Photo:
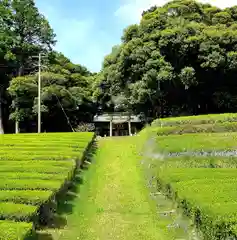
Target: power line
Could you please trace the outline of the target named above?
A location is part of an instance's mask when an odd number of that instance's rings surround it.
[[[41,53],[40,52],[38,56],[34,56],[31,58],[37,58],[38,60],[38,65],[33,67],[38,67],[38,133],[41,133],[41,68],[46,67],[41,65],[43,64],[41,62],[43,57],[45,57],[46,56]],[[67,121],[73,132],[75,132],[74,128],[73,128],[69,118],[66,113],[58,97],[55,93],[53,93],[56,97],[59,104],[67,120]],[[50,82],[49,83],[50,85]]]
[[[32,60],[33,58],[37,58],[38,60],[38,133],[41,133],[41,70],[42,66],[41,62],[43,57],[44,57],[46,56],[41,53],[40,52],[38,56],[32,56]]]
[[[57,95],[54,93],[54,95],[55,95],[62,110],[67,120],[67,121],[73,132],[75,132],[75,131],[70,122],[70,120],[65,111]]]

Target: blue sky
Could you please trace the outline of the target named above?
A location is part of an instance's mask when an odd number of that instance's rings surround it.
[[[57,36],[57,41],[56,50],[60,51],[74,63],[78,63],[84,65],[91,71],[96,72],[100,70],[103,59],[105,55],[109,54],[113,46],[120,43],[120,39],[124,28],[131,24],[139,22],[143,10],[145,10],[154,5],[164,5],[168,0],[36,0],[36,4],[39,9],[45,16],[54,30]],[[203,2],[209,2],[220,7],[226,7],[234,5],[235,0],[200,0]]]

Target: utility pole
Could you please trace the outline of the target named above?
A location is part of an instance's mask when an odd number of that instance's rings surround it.
[[[41,53],[39,53],[38,66],[38,133],[41,133]]]
[[[38,64],[34,66],[38,68],[38,111],[37,109],[38,115],[38,133],[41,133],[41,69],[46,66],[43,66],[42,64],[42,60],[45,56],[44,54],[40,53],[38,53],[40,54],[36,56],[32,56],[32,58],[37,58],[38,62]]]

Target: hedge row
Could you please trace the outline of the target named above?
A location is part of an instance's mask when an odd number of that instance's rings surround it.
[[[191,152],[198,151],[196,152],[205,151],[228,151],[237,150],[236,141],[237,137],[237,133],[208,133],[202,134],[198,133],[196,134],[173,135],[165,136],[161,136],[156,138],[157,148],[158,151],[166,153]]]
[[[233,238],[236,239],[237,235],[234,229],[236,230],[237,218],[237,205],[236,200],[237,194],[236,190],[237,186],[237,169],[167,169],[159,170],[158,177],[158,182],[165,193],[170,197],[174,198],[184,210],[186,214],[192,218],[196,225],[203,233],[206,239],[212,240]]]
[[[26,190],[1,190],[0,193],[0,202],[6,201],[16,203],[26,204],[33,205],[40,205],[46,202],[52,196],[53,192],[54,191],[44,190],[30,190],[32,191]]]
[[[57,161],[72,160],[80,160],[83,156],[83,151],[81,152],[68,152],[70,151],[62,152],[58,151],[45,153],[46,152],[42,151],[35,152],[33,155],[31,151],[21,151],[16,155],[17,154],[13,151],[4,151],[4,153],[0,153],[0,161],[2,160],[9,161],[13,160],[17,161],[26,160],[53,160]]]
[[[168,118],[158,119],[152,122],[152,125],[153,127],[158,126],[173,126],[187,124],[192,124],[196,125],[201,124],[211,124],[216,123],[233,122],[237,122],[237,114],[235,113],[226,113],[224,114],[212,114],[206,115],[190,116],[178,117],[174,117]]]
[[[9,148],[8,146],[4,146],[0,148],[0,153],[3,153],[7,151],[14,151],[21,152],[19,151],[32,152],[43,152],[47,153],[54,152],[59,152],[64,153],[62,152],[68,151],[69,153],[72,152],[72,153],[75,152],[77,153],[83,151],[84,148],[79,148],[59,147],[48,147],[36,146],[32,147],[24,146],[26,147],[22,146],[20,147],[16,146]]]
[[[30,172],[1,172],[0,177],[0,181],[2,181],[2,179],[26,179],[34,181],[38,179],[47,180],[53,180],[58,181],[56,180],[63,181],[65,180],[65,173],[48,173]]]
[[[179,168],[237,168],[237,156],[226,157],[216,156],[194,156],[191,154],[189,155],[180,156],[172,157],[165,157],[161,163],[163,163],[159,165],[162,167]]]
[[[74,171],[84,155],[87,147],[93,139],[93,133],[74,133],[70,134],[32,134],[26,135],[22,134],[16,135],[3,135],[0,144],[0,162],[1,166],[0,171],[0,219],[19,221],[30,221],[37,222],[37,217],[40,213],[39,221],[47,222],[48,215],[55,203],[56,196],[60,191],[64,191],[67,187],[74,174]],[[25,236],[29,229],[25,233],[23,228],[14,239],[22,239],[22,236]],[[4,231],[0,234],[0,239],[2,239],[9,234]],[[6,239],[12,239],[10,237]]]
[[[193,124],[189,124],[173,126],[157,127],[155,128],[158,136],[171,135],[177,134],[179,135],[189,133],[209,133],[228,132],[237,132],[237,123],[235,122],[228,122],[224,123],[220,123],[206,124],[201,124],[197,125]]]
[[[1,228],[0,235],[0,240],[18,240],[25,239],[32,231],[33,224],[32,223],[20,222],[22,223],[11,221],[0,221],[0,230]]]
[[[0,182],[0,190],[50,190],[55,191],[59,189],[60,189],[64,182],[65,181],[48,180],[36,179],[38,180],[31,181],[31,179],[2,179]]]
[[[159,153],[163,161],[157,161],[155,169],[157,174],[157,181],[161,191],[165,192],[169,197],[174,199],[177,204],[182,208],[187,215],[191,217],[196,226],[204,233],[204,239],[212,240],[229,239],[237,239],[237,204],[236,200],[237,196],[237,147],[236,143],[237,137],[237,114],[228,113],[228,114],[205,115],[199,116],[158,119],[140,133],[141,138],[155,145],[155,153]]]
[[[46,166],[42,165],[39,165],[32,163],[28,165],[17,165],[15,166],[11,164],[7,165],[4,165],[0,167],[0,172],[29,172],[46,173],[66,173],[73,169],[71,168],[55,166],[48,167],[46,164]],[[9,162],[10,164],[10,161]]]
[[[55,167],[61,167],[66,168],[70,170],[71,168],[75,166],[75,162],[73,161],[63,161],[61,162],[53,160],[50,161],[46,160],[38,160],[34,161],[30,160],[26,160],[18,161],[10,160],[8,161],[2,161],[0,162],[1,166],[13,166],[26,167],[31,164],[34,164],[36,166]]]
[[[35,217],[38,210],[38,207],[36,206],[23,204],[19,204],[12,202],[0,202],[0,219],[5,219],[19,221],[24,221],[26,222],[33,221],[34,216]]]

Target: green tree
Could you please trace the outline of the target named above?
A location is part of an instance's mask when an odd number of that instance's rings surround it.
[[[94,106],[92,102],[92,87],[93,77],[85,67],[71,63],[63,54],[54,52],[53,54],[55,58],[50,58],[48,62],[47,71],[42,72],[41,77],[41,83],[42,87],[41,92],[41,98],[42,102],[41,107],[42,117],[44,128],[48,131],[59,131],[62,129],[71,130],[70,128],[61,126],[63,125],[76,127],[81,122],[91,119],[94,110]],[[11,81],[8,91],[13,99],[12,106],[12,110],[11,118],[15,119],[17,116],[19,121],[24,122],[25,126],[27,123],[36,122],[37,120],[36,116],[38,111],[38,75],[36,74],[13,78]],[[17,101],[18,107],[17,109],[15,105]]]
[[[5,0],[0,2],[0,11],[4,13],[3,15],[1,14],[0,18],[1,28],[3,28],[4,35],[7,34],[12,38],[7,38],[3,39],[3,47],[1,47],[3,53],[2,54],[1,59],[12,60],[5,63],[8,70],[11,65],[11,76],[9,77],[7,76],[8,80],[12,76],[21,76],[35,70],[33,66],[36,62],[35,56],[36,56],[41,52],[46,53],[51,50],[52,45],[55,43],[55,35],[48,22],[43,15],[39,13],[38,9],[37,9],[33,0]],[[18,131],[18,119],[17,114],[15,114],[16,126],[16,131]],[[18,109],[17,99],[16,98],[14,106]],[[4,86],[4,91],[8,84],[7,81]],[[3,74],[8,75],[6,72]]]
[[[236,63],[236,53],[237,39],[236,35],[237,23],[237,6],[221,10],[208,4],[204,4],[191,0],[174,0],[161,7],[153,7],[143,13],[142,19],[139,25],[132,25],[125,29],[122,38],[122,43],[112,50],[111,54],[105,57],[103,68],[97,79],[97,87],[101,83],[104,87],[107,98],[99,97],[108,103],[103,105],[106,112],[113,96],[122,96],[118,99],[123,99],[125,109],[131,109],[135,112],[143,112],[149,117],[166,116],[184,114],[195,114],[215,112],[236,111],[236,91],[235,76],[237,72]],[[220,104],[220,98],[226,95]]]

